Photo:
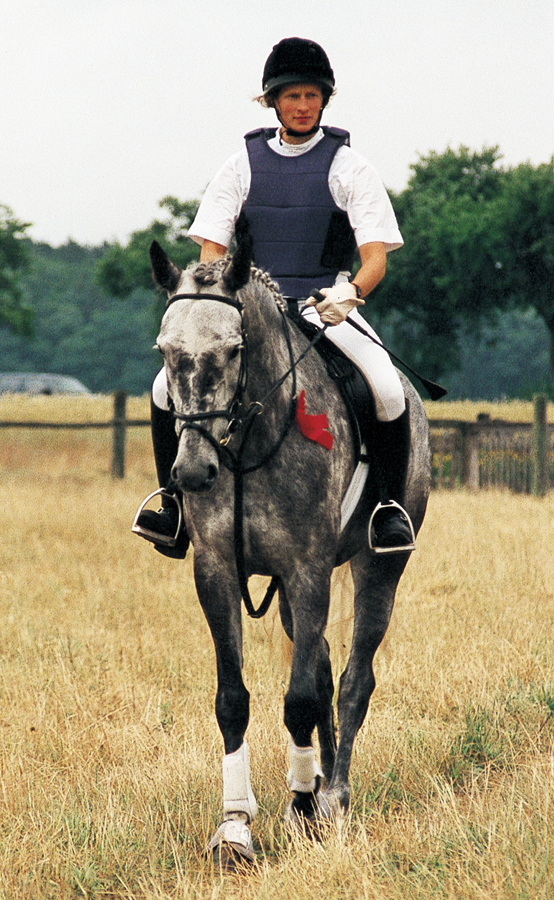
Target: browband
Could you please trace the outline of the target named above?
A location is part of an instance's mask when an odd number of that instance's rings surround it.
[[[179,293],[169,298],[166,303],[166,308],[177,300],[182,299],[211,300],[224,303],[236,309],[241,315],[244,308],[242,303],[239,301],[221,294],[214,294],[205,292],[207,293]]]

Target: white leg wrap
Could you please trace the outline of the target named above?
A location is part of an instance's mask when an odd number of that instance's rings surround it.
[[[231,754],[225,755],[223,759],[223,807],[225,816],[234,813],[246,813],[251,823],[257,812],[257,803],[251,787],[250,776],[249,753],[248,746],[245,740],[238,750]]]
[[[287,783],[291,791],[305,792],[311,792],[315,791],[317,784],[316,778],[323,775],[315,755],[315,749],[312,747],[298,748],[291,739],[289,745],[289,754],[290,766],[287,776]]]

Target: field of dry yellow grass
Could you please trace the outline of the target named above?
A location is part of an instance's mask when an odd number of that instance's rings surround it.
[[[401,581],[391,627],[376,657],[377,687],[352,760],[352,815],[321,844],[291,843],[281,827],[286,801],[286,737],[281,714],[288,674],[286,648],[274,610],[261,622],[246,622],[246,680],[252,696],[248,737],[260,812],[253,831],[258,862],[255,872],[246,878],[221,878],[203,858],[203,848],[220,818],[222,745],[213,712],[215,671],[211,640],[196,600],[189,558],[182,564],[162,558],[129,531],[137,504],[154,485],[147,429],[134,429],[129,435],[126,479],[111,480],[109,431],[61,432],[0,430],[0,482],[3,516],[0,572],[0,900],[90,898],[297,900],[551,900],[554,892],[554,494],[541,499],[499,492],[434,492],[418,546]],[[111,399],[76,400],[43,397],[1,399],[0,420],[87,421],[111,418]],[[340,573],[328,632],[337,673],[344,662],[349,633],[348,573]],[[147,417],[147,401],[143,398],[129,402],[129,416]],[[508,417],[495,406],[494,417]]]

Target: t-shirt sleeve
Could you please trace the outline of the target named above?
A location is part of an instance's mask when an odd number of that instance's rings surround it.
[[[228,248],[234,233],[236,220],[241,210],[245,197],[244,174],[244,156],[247,151],[242,151],[229,158],[216,174],[208,186],[201,201],[197,214],[189,230],[188,236],[194,241],[201,245],[204,240],[210,240]]]
[[[342,147],[337,153],[330,171],[329,185],[335,201],[339,207],[347,211],[356,239],[357,246],[371,242],[383,242],[387,252],[397,249],[404,244],[390,199],[378,173],[366,159],[349,147]]]

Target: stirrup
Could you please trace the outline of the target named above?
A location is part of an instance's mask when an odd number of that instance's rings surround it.
[[[183,523],[183,515],[181,499],[178,495],[172,494],[163,488],[159,488],[147,496],[140,506],[135,516],[131,530],[132,532],[141,536],[147,540],[157,544],[172,548],[175,548]],[[148,503],[157,496],[170,498],[175,504],[178,512],[178,522],[174,536],[162,534],[143,527],[138,524],[138,519]]]
[[[378,502],[371,516],[368,529],[368,539],[370,552],[377,554],[395,553],[412,551],[416,549],[416,538],[413,524],[410,517],[404,508],[397,502],[393,500],[385,502]],[[399,510],[406,518],[411,534],[411,542],[400,546],[384,547],[375,546],[374,541],[375,534],[373,525],[375,517],[381,510],[393,507]]]

